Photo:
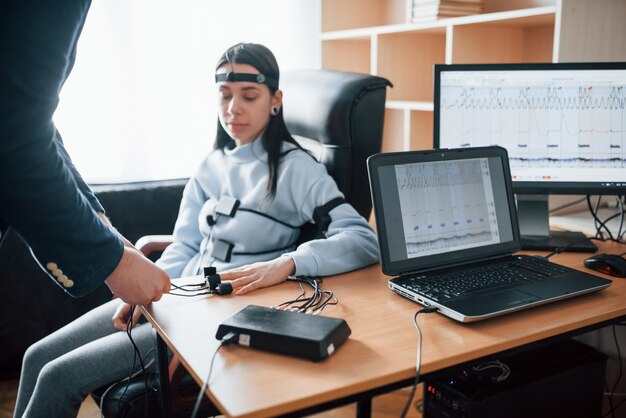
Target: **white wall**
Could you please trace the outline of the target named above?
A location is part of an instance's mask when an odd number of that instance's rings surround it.
[[[203,156],[209,151],[214,137],[216,119],[216,96],[213,79],[215,62],[227,47],[241,41],[262,43],[274,51],[282,71],[291,69],[320,67],[320,13],[319,0],[234,0],[222,1],[196,0],[167,1],[163,0],[94,0],[79,44],[75,67],[63,90],[55,119],[69,152],[82,175],[90,182],[101,182],[186,177],[191,175]]]

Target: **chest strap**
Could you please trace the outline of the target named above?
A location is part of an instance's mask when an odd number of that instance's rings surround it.
[[[220,216],[234,217],[238,211],[247,212],[255,214],[264,217],[277,223],[292,229],[299,229],[300,226],[291,225],[270,215],[261,212],[256,210],[241,207],[239,200],[228,196],[225,196],[220,199],[215,209],[215,217],[211,214],[206,217],[209,226],[214,226]]]
[[[342,204],[347,203],[343,197],[337,197],[323,205],[315,208],[313,214],[313,224],[308,223],[302,226],[293,226],[260,212],[250,209],[240,208],[238,200],[231,198],[236,203],[230,203],[224,206],[225,210],[219,213],[219,214],[233,217],[237,210],[250,212],[265,217],[290,228],[295,229],[301,229],[300,237],[295,241],[284,247],[258,252],[232,252],[235,244],[219,239],[214,241],[211,256],[225,262],[230,262],[232,255],[259,255],[273,253],[283,250],[287,250],[295,245],[309,240],[325,238],[325,235],[332,220],[329,214],[333,209]],[[303,236],[307,237],[303,240]]]

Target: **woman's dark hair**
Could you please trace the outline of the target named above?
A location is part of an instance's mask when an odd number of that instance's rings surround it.
[[[251,65],[267,77],[274,78],[278,83],[280,74],[278,64],[274,55],[268,48],[260,44],[248,43],[239,43],[227,49],[217,62],[216,71],[225,64],[235,63]],[[280,161],[282,145],[284,141],[291,143],[302,149],[300,145],[296,142],[286,127],[281,106],[277,115],[271,116],[267,127],[262,138],[262,144],[268,155],[268,165],[269,177],[266,189],[268,197],[272,198],[276,195],[278,169]],[[233,140],[223,128],[218,120],[215,149],[223,149],[232,146]],[[268,86],[273,96],[277,89]]]

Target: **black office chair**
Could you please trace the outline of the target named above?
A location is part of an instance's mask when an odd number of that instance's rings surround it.
[[[366,159],[371,155],[380,151],[382,138],[386,89],[391,83],[386,79],[372,75],[323,70],[299,70],[286,72],[281,75],[280,86],[284,93],[284,115],[287,126],[295,139],[317,159],[324,164],[346,198],[362,216],[368,219],[372,208],[366,164]],[[121,398],[126,385],[118,384],[112,388],[107,387],[95,392],[93,396],[99,402],[104,391],[108,389],[103,404],[103,415],[108,418],[117,417],[131,418],[144,416],[144,406],[146,399],[154,409],[157,396],[154,392],[145,396],[145,379],[139,375],[130,383],[125,396]],[[171,236],[150,236],[139,239],[136,246],[145,254],[163,251],[171,241]],[[181,378],[183,383],[177,386],[171,385],[170,394],[172,398],[191,395],[192,402],[199,389],[195,383],[187,384],[184,380],[190,381],[188,375]],[[188,415],[188,411],[171,411],[171,416]],[[188,402],[173,406],[179,408],[190,406]],[[121,397],[119,404],[122,411],[116,408]]]
[[[281,77],[281,88],[284,92],[284,116],[288,128],[297,141],[319,161],[324,164],[346,198],[364,218],[368,219],[372,208],[367,171],[366,161],[369,156],[380,151],[381,148],[386,88],[392,84],[386,79],[370,75],[324,70],[300,70],[285,72]]]

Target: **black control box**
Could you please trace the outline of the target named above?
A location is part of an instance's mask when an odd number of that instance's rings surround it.
[[[236,341],[239,345],[317,361],[323,360],[332,354],[350,335],[351,331],[345,320],[295,312],[284,311],[253,305],[249,305],[224,321],[219,326],[215,337],[221,340],[228,332],[233,332],[238,336]]]
[[[496,368],[484,368],[486,361],[473,363],[441,377],[424,382],[424,418],[553,418],[557,417],[580,418],[592,418],[601,416],[604,377],[607,357],[593,348],[573,340],[564,340],[552,344],[498,358],[510,371],[507,378]]]

